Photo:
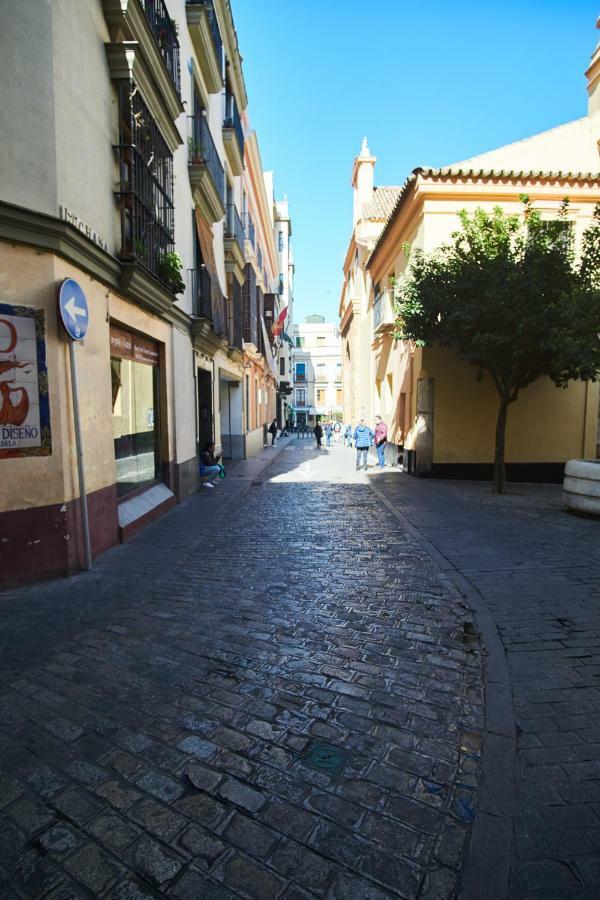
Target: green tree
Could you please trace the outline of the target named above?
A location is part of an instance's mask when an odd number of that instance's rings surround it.
[[[451,235],[451,241],[430,254],[404,247],[409,260],[406,272],[395,282],[396,337],[421,345],[435,344],[452,348],[462,360],[477,368],[479,379],[488,372],[496,387],[499,397],[495,442],[494,479],[497,492],[503,492],[505,481],[505,437],[509,406],[516,401],[521,390],[542,376],[548,376],[557,387],[565,387],[571,379],[598,380],[600,368],[600,209],[598,205],[577,254],[573,232],[568,216],[568,201],[564,200],[557,220],[544,221],[526,196],[522,196],[523,214],[506,214],[499,206],[490,213],[478,208],[471,217],[464,211],[460,212],[461,229]]]

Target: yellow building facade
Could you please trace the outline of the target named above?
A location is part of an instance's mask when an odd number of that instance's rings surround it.
[[[347,407],[344,413],[353,420],[381,415],[389,428],[388,462],[398,462],[399,448],[404,447],[403,464],[410,472],[452,477],[490,477],[492,468],[498,396],[490,377],[478,381],[476,370],[460,361],[451,350],[433,347],[420,348],[393,339],[393,280],[406,270],[405,243],[429,253],[447,241],[460,226],[458,212],[464,209],[471,215],[478,207],[489,211],[498,205],[507,213],[523,211],[519,196],[526,193],[545,219],[555,219],[565,196],[570,200],[569,215],[578,242],[600,201],[600,53],[598,49],[588,70],[589,109],[586,117],[532,137],[441,169],[416,168],[398,192],[392,210],[385,223],[365,234],[365,215],[359,211],[372,209],[373,183],[374,159],[364,144],[354,168],[355,224],[345,264],[345,276],[340,308]],[[568,458],[596,458],[598,438],[599,394],[597,383],[572,382],[566,390],[555,388],[548,378],[539,380],[521,392],[509,412],[506,449],[508,478],[528,480],[559,480]]]

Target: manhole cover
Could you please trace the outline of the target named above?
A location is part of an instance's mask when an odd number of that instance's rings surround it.
[[[337,775],[342,771],[346,764],[348,759],[348,754],[339,748],[326,743],[315,742],[308,745],[301,758],[301,762],[308,767],[333,776]]]

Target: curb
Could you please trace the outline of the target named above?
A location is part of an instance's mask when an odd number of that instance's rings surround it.
[[[484,650],[484,685],[485,723],[477,806],[459,891],[459,900],[480,900],[484,895],[499,900],[507,900],[508,896],[513,830],[516,747],[516,739],[511,682],[504,650],[496,624],[484,598],[473,585],[400,511],[370,479],[369,486],[378,498],[437,564],[445,577],[451,580],[468,602],[474,617]]]

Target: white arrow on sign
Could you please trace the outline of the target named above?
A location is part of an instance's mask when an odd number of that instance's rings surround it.
[[[71,297],[69,301],[65,303],[65,309],[72,320],[75,322],[77,321],[77,317],[87,318],[87,311],[85,308],[79,307],[76,304],[75,297]]]

